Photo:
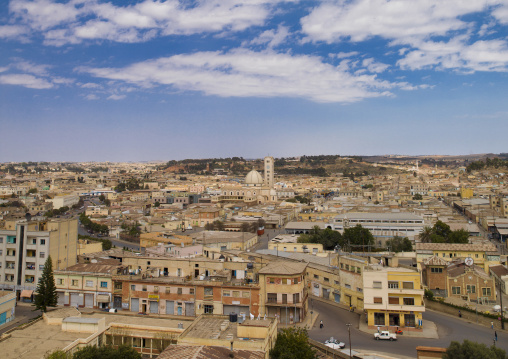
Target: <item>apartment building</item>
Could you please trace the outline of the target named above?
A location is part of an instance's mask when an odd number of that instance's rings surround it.
[[[363,275],[364,289],[364,308],[367,313],[367,318],[368,326],[372,328],[379,327],[383,329],[390,327],[411,328],[420,328],[422,324],[422,314],[425,310],[423,299],[424,291],[421,286],[420,278],[420,274],[415,270],[397,267],[398,268],[389,268],[378,265],[370,265],[364,269]]]
[[[0,291],[0,327],[5,324],[15,319],[16,293],[11,291]]]
[[[269,317],[277,317],[281,323],[290,324],[300,322],[305,318],[307,311],[307,302],[308,292],[305,284],[307,263],[285,261],[279,260],[270,263],[258,271],[260,290],[260,313]]]
[[[5,226],[0,229],[0,289],[15,290],[19,296],[23,290],[34,291],[41,276],[46,259],[51,256],[54,271],[76,264],[77,258],[78,226],[77,219],[56,219],[43,221],[11,220],[5,222]]]

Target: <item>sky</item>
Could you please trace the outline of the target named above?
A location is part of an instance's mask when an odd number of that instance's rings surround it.
[[[5,0],[0,2],[0,162],[25,161],[142,161],[240,156],[250,158],[329,154],[352,155],[404,154],[408,155],[461,154],[508,152],[508,2],[504,0],[337,0],[333,1],[251,0]]]

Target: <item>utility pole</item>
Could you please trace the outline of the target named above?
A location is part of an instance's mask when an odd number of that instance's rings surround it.
[[[351,339],[350,328],[352,324],[348,323],[345,325],[348,327],[349,343],[350,352],[349,357],[352,358],[352,352],[351,343]]]

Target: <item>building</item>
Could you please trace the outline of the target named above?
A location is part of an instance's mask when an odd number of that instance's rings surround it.
[[[489,242],[484,244],[469,244],[447,243],[415,243],[416,257],[418,268],[421,268],[421,263],[430,257],[437,256],[449,262],[459,259],[463,260],[468,257],[472,258],[475,264],[483,269],[487,274],[489,271],[489,265],[500,265],[500,257],[496,247],[491,243]]]
[[[77,219],[54,219],[56,220],[36,221],[19,220],[6,221],[4,228],[0,229],[0,289],[15,290],[19,296],[23,290],[34,291],[43,270],[46,259],[51,256],[54,271],[76,264],[77,259],[78,227]]]
[[[242,232],[218,231],[201,231],[203,232],[193,233],[191,236],[193,243],[200,244],[210,249],[217,249],[221,251],[233,249],[246,250],[258,243],[258,237],[256,233]],[[207,255],[206,250],[204,255]]]
[[[495,280],[488,275],[480,266],[465,264],[463,260],[457,260],[449,265],[446,272],[447,278],[447,288],[448,297],[459,297],[465,300],[478,302],[486,304],[491,303],[495,303],[496,299],[496,295]]]
[[[68,194],[70,195],[65,195],[55,196],[55,197],[51,199],[47,199],[46,202],[51,202],[53,205],[53,209],[58,209],[62,207],[71,207],[79,202],[79,196],[74,194]]]
[[[92,264],[76,264],[63,270],[58,270],[54,271],[54,275],[58,298],[58,305],[86,308],[99,308],[104,309],[113,307],[112,286],[112,276],[117,274],[122,268],[118,265]]]
[[[391,238],[395,236],[407,237],[414,242],[415,237],[423,231],[424,223],[424,219],[417,215],[402,212],[398,213],[372,213],[348,212],[348,213],[337,215],[333,221],[333,229],[340,231],[342,234],[345,229],[359,225],[370,230],[372,234],[375,238],[378,245],[384,245],[383,241]]]
[[[424,291],[421,286],[420,278],[420,274],[415,270],[397,267],[398,268],[389,268],[378,265],[370,265],[364,269],[363,276],[364,304],[364,308],[367,313],[367,318],[368,326],[372,328],[378,327],[395,330],[398,326],[406,329],[417,329],[422,327],[422,314],[425,310],[423,299]]]
[[[15,319],[16,292],[10,291],[0,291],[0,327],[5,324]]]
[[[258,272],[261,291],[260,300],[260,309],[261,315],[265,315],[269,317],[278,317],[281,323],[290,324],[301,322],[305,317],[307,313],[307,303],[308,291],[305,285],[307,263],[296,262],[280,260],[269,263]]]

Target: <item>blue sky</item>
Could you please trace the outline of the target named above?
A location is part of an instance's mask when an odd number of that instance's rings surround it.
[[[507,152],[508,114],[508,2],[499,0],[351,0],[347,1],[183,0],[104,1],[100,0],[13,0],[0,2],[0,161],[132,161],[241,156],[249,158],[271,155],[278,157],[318,154],[462,154]]]

